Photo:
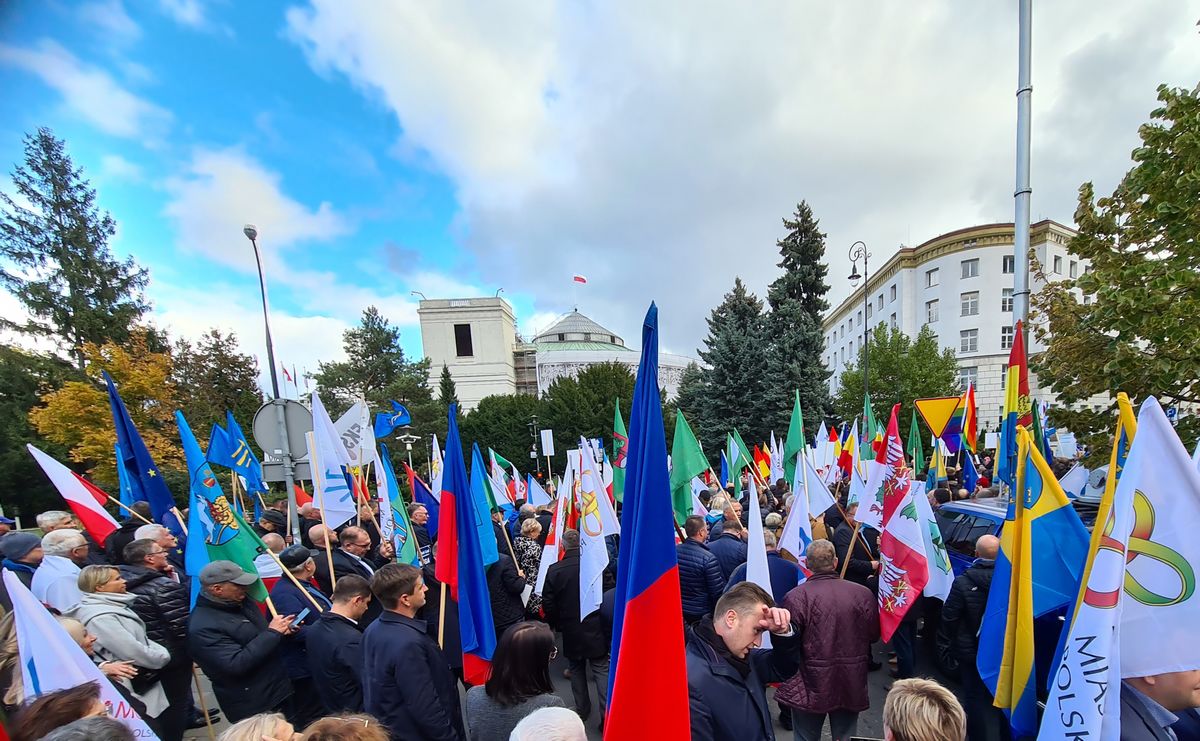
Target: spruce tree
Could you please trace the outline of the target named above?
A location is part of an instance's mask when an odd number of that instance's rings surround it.
[[[676,403],[678,407],[690,421],[698,421],[702,411],[706,390],[704,372],[698,364],[690,363],[684,370],[680,379]]]
[[[440,379],[439,386],[439,396],[438,400],[444,409],[448,409],[449,405],[458,403],[458,398],[456,392],[456,385],[446,363],[443,363],[443,368]]]
[[[130,258],[122,262],[114,257],[107,244],[115,232],[115,223],[110,214],[98,209],[95,191],[66,153],[64,140],[57,139],[49,129],[42,128],[24,139],[24,164],[16,166],[11,176],[17,193],[29,206],[18,203],[8,194],[0,193],[0,257],[5,264],[0,269],[0,283],[20,301],[30,316],[25,323],[0,318],[0,325],[31,335],[50,338],[63,347],[81,373],[84,369],[84,344],[127,341],[131,328],[149,308],[142,295],[148,274]]]
[[[830,376],[822,361],[824,342],[822,319],[829,306],[825,298],[830,286],[826,282],[828,267],[823,262],[825,238],[808,204],[802,200],[797,206],[792,218],[782,220],[787,234],[777,242],[781,257],[778,265],[784,273],[769,286],[767,297],[770,308],[767,320],[770,343],[767,397],[761,411],[775,430],[785,429],[790,416],[794,391],[798,391],[807,427],[806,434],[813,435],[830,406],[828,381]]]
[[[759,442],[765,440],[770,430],[769,421],[764,414],[769,350],[766,343],[766,322],[762,301],[746,289],[740,278],[736,278],[733,290],[725,295],[723,303],[714,309],[708,319],[709,331],[699,355],[709,366],[704,372],[705,391],[698,420],[693,420],[705,450],[710,452],[723,449],[726,433],[736,427],[745,441]]]

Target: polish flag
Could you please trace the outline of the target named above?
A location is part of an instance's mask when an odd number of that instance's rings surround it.
[[[118,528],[118,523],[102,506],[109,498],[102,490],[42,451],[27,443],[27,448],[83,525],[96,542],[103,545],[108,536]]]
[[[583,284],[587,284],[587,277],[577,274],[573,276],[573,281],[576,283]]]

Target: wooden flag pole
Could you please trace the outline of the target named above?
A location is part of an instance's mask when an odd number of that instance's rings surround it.
[[[325,608],[319,603],[315,599],[308,591],[304,589],[301,583],[298,579],[281,561],[275,553],[268,548],[266,552],[279,567],[284,575],[289,579],[312,604],[316,609],[318,614],[324,611]]]
[[[268,609],[274,619],[279,616],[279,614],[268,593],[265,599],[265,604],[267,605]]]
[[[192,674],[200,704],[201,710],[205,719],[207,729],[207,733],[211,741],[216,741],[216,736],[214,732],[211,716],[209,715],[207,705],[204,694],[195,665],[192,663]]]
[[[516,556],[514,547],[508,532],[506,524],[502,522],[503,523],[499,523],[512,558],[519,574],[523,580],[526,577],[524,570],[522,569]]]
[[[445,621],[447,590],[447,586],[444,582],[440,582],[440,602],[439,611],[438,634],[438,641],[439,649],[444,648],[444,637]]]
[[[840,573],[840,577],[844,580],[850,558],[852,548],[848,550],[847,555],[844,561],[843,561]],[[858,538],[861,526],[861,523],[856,521],[852,535],[852,542],[854,542],[856,538]],[[867,555],[870,555],[869,550]]]
[[[115,498],[105,493],[109,501],[115,504],[120,508],[127,512],[130,516],[135,517],[146,524],[155,524],[150,521]]]
[[[170,511],[176,516],[180,528],[185,536],[186,538],[188,535],[188,530],[185,521],[185,519],[177,506],[173,506]]]

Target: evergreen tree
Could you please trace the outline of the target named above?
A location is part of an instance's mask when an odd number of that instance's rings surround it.
[[[771,344],[768,373],[768,394],[760,410],[774,430],[786,429],[789,420],[795,391],[799,393],[808,435],[814,434],[823,416],[830,408],[828,382],[830,374],[821,359],[824,348],[823,316],[829,307],[825,297],[829,289],[826,279],[828,268],[824,263],[825,235],[821,232],[808,204],[802,201],[797,206],[792,218],[782,220],[787,234],[777,242],[781,257],[778,265],[784,273],[769,286],[767,298],[770,308],[767,325]]]
[[[438,400],[444,409],[448,409],[449,405],[453,403],[457,404],[459,400],[456,393],[456,385],[446,363],[443,363],[443,368],[439,384],[439,395]]]
[[[700,366],[695,363],[690,363],[684,370],[681,376],[676,404],[689,420],[697,421],[702,413],[704,398],[707,392],[704,373]]]
[[[59,460],[67,461],[68,449],[39,436],[29,419],[29,412],[39,404],[39,396],[57,390],[73,374],[71,365],[58,358],[35,354],[14,346],[0,345],[0,414],[0,479],[3,483],[4,513],[11,518],[15,513],[27,517],[47,509],[62,508],[62,498],[24,446],[31,442]]]
[[[565,463],[564,449],[578,447],[580,437],[611,439],[613,423],[613,399],[619,399],[624,419],[629,418],[635,382],[635,375],[627,365],[615,362],[606,362],[587,367],[574,377],[563,377],[555,380],[541,399],[540,423],[542,427],[553,429],[556,446],[556,462]]]
[[[185,339],[178,340],[173,347],[172,381],[176,388],[176,398],[199,439],[205,440],[214,422],[224,423],[225,411],[231,411],[244,430],[249,428],[254,415],[264,401],[258,382],[259,374],[256,357],[240,353],[235,335],[222,333],[216,329],[212,329],[193,344]]]
[[[17,193],[30,207],[18,203],[8,194],[0,192],[0,259],[0,281],[21,303],[30,316],[25,323],[0,318],[0,325],[34,336],[50,338],[66,351],[81,374],[85,371],[85,343],[125,342],[129,337],[131,328],[149,308],[142,295],[148,274],[130,258],[122,262],[114,257],[107,244],[115,232],[115,223],[110,214],[101,211],[96,204],[96,192],[65,152],[65,143],[44,127],[35,134],[25,136],[24,164],[16,167],[11,175]]]
[[[711,453],[723,449],[725,434],[736,427],[744,440],[754,442],[765,440],[771,430],[765,407],[769,348],[766,341],[766,322],[762,301],[746,289],[740,278],[736,278],[733,290],[725,295],[723,303],[714,309],[708,319],[709,332],[700,355],[709,367],[703,371],[705,392],[699,404],[700,415],[691,421],[706,452]]]

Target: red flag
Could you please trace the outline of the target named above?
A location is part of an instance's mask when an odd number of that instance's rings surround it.
[[[314,499],[298,484],[294,484],[294,490],[297,506],[298,507],[308,504],[312,504]]]
[[[923,491],[914,486],[910,470],[904,467],[903,446],[899,437],[897,416],[900,405],[896,404],[893,409],[888,428],[887,444],[880,450],[876,463],[889,466],[890,470],[883,483],[883,529],[879,540],[880,568],[878,597],[880,612],[881,637],[885,641],[889,641],[905,615],[920,595],[929,577],[920,517],[912,497],[925,495]]]
[[[84,528],[98,544],[102,544],[118,527],[117,522],[101,505],[109,499],[108,495],[93,484],[34,446],[27,444],[27,448],[67,503]]]

